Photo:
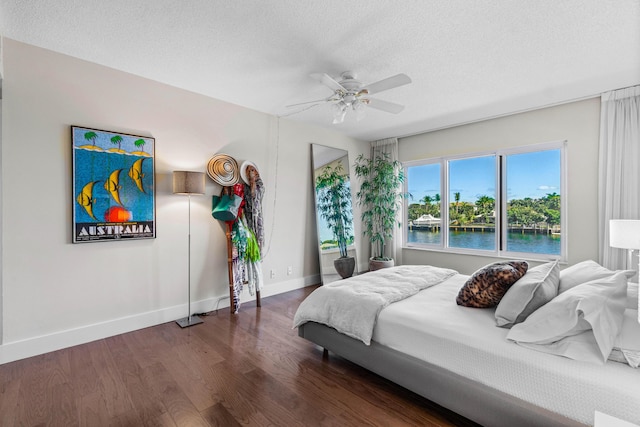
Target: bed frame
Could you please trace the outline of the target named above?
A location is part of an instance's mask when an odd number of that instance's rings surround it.
[[[372,341],[370,346],[342,334],[327,326],[309,321],[298,328],[298,335],[359,365],[475,422],[485,426],[499,427],[570,426],[585,426],[583,424],[494,389],[450,371],[384,346]]]

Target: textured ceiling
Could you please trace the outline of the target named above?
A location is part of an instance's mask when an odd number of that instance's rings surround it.
[[[367,140],[407,135],[596,95],[604,91],[640,84],[640,0],[419,0],[309,0],[0,0],[0,33],[9,38],[56,51],[263,112],[333,128],[348,135]],[[285,105],[328,97],[332,92],[308,76],[312,73],[327,73],[335,77],[348,69],[356,72],[360,80],[367,84],[402,72],[410,76],[414,83],[375,95],[380,99],[405,104],[405,110],[396,116],[369,108],[366,117],[358,123],[351,114],[343,124],[332,126],[330,109],[325,105],[298,112]]]

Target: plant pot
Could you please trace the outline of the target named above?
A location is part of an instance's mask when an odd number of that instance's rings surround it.
[[[355,257],[347,257],[345,258],[339,258],[334,260],[334,266],[339,275],[344,279],[352,276],[355,266]]]
[[[385,268],[393,267],[394,265],[394,261],[393,259],[387,260],[382,260],[371,258],[369,260],[369,271],[373,271]]]

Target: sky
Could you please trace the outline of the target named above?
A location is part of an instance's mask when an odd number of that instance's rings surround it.
[[[507,155],[507,178],[506,182],[508,199],[540,198],[550,193],[560,194],[560,150],[548,150],[537,152]],[[473,203],[482,195],[495,198],[496,187],[495,164],[495,155],[449,161],[449,168],[451,201],[453,201],[455,192],[460,192],[460,200]],[[408,190],[412,197],[408,203],[417,203],[426,195],[433,197],[436,193],[440,193],[440,164],[430,164],[408,168]]]

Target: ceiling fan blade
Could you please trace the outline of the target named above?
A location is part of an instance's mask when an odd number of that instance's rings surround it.
[[[396,75],[365,86],[360,91],[367,91],[364,93],[372,94],[379,93],[390,89],[408,84],[413,81],[405,74],[401,73]]]
[[[317,103],[319,104],[320,103],[326,102],[331,100],[331,96],[330,98],[325,98],[318,100],[299,103],[288,105],[285,106],[285,108],[297,107],[298,106]]]
[[[330,76],[325,73],[315,73],[310,76],[319,81],[323,84],[328,87],[333,91],[339,91],[346,92],[346,90],[343,86]]]
[[[404,110],[404,106],[396,103],[370,98],[367,103],[369,107],[373,108],[390,113],[397,114]]]

